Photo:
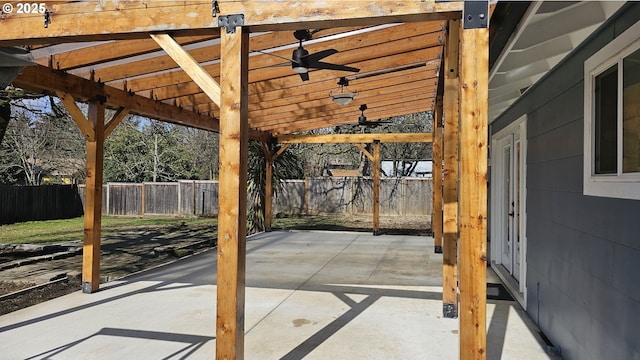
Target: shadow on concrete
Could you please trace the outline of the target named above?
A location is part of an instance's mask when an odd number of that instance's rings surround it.
[[[25,359],[26,360],[36,359],[42,357],[49,359],[60,355],[63,357],[73,357],[73,355],[63,353],[70,351],[74,347],[93,338],[100,336],[105,336],[122,337],[132,339],[139,339],[157,341],[185,343],[186,346],[162,358],[165,359],[186,359],[201,347],[209,341],[214,340],[214,337],[151,331],[111,328],[103,328],[99,331],[86,337],[61,346],[41,353]]]
[[[498,301],[494,301],[495,305],[494,312],[491,319],[487,333],[487,359],[501,359],[503,351],[507,328],[509,313],[510,308],[514,305],[508,302]]]
[[[0,328],[0,333],[15,329],[87,309],[140,294],[189,287],[196,287],[202,285],[217,285],[216,273],[215,269],[217,265],[217,261],[216,254],[209,250],[190,257],[184,261],[180,261],[179,265],[174,262],[165,264],[154,269],[149,270],[123,278],[123,282],[116,284],[109,284],[101,287],[100,291],[110,290],[137,282],[146,281],[159,281],[161,282],[145,288],[89,303],[6,326]],[[275,234],[272,236],[266,235],[270,238],[262,243],[247,250],[247,254],[254,252],[278,241],[280,238]],[[212,257],[211,261],[201,263],[197,261],[190,261],[209,256],[207,257]],[[178,287],[173,286],[163,290],[163,287],[177,283],[181,283],[185,284]],[[253,239],[247,238],[248,243]]]
[[[332,336],[381,298],[381,295],[370,295],[358,303],[351,300],[343,293],[334,293],[334,295],[342,300],[352,308],[347,311],[303,342],[297,346],[284,356],[279,360],[296,360],[303,359],[324,342]]]

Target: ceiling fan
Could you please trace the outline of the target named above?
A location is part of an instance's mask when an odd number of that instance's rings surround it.
[[[367,126],[372,127],[379,126],[379,125],[392,123],[392,121],[386,121],[382,120],[374,121],[368,121],[365,115],[364,116],[364,111],[368,109],[366,104],[362,104],[359,108],[361,112],[361,114],[358,119],[358,125],[363,126]]]
[[[354,72],[359,72],[360,69],[353,67],[319,61],[338,52],[336,49],[327,49],[311,54],[302,46],[302,42],[311,39],[314,32],[307,30],[298,30],[293,33],[295,38],[300,42],[298,48],[293,51],[291,59],[285,59],[290,62],[294,72],[298,73],[303,81],[309,80],[308,69],[324,69]],[[279,56],[272,54],[268,54],[275,56],[279,57]]]

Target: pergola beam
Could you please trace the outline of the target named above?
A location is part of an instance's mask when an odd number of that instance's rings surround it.
[[[115,108],[123,107],[128,109],[133,113],[144,116],[181,125],[213,131],[218,131],[218,122],[213,118],[182,109],[138,95],[133,94],[73,75],[55,71],[39,65],[25,67],[20,75],[14,80],[13,84],[18,87],[33,91],[53,93],[60,92],[69,94],[79,101],[86,101],[90,99],[100,99],[104,101],[105,106]]]
[[[299,29],[302,22],[308,28],[375,25],[382,23],[458,19],[462,8],[461,2],[413,1],[377,1],[373,7],[370,1],[319,1],[297,2],[295,7],[288,2],[273,2],[269,4],[269,11],[265,11],[265,2],[256,0],[249,1],[219,0],[218,4],[220,12],[212,17],[212,6],[196,2],[172,1],[142,2],[134,1],[84,2],[53,2],[46,4],[52,21],[47,27],[42,27],[43,15],[20,14],[12,13],[3,18],[3,30],[0,34],[0,46],[58,43],[62,37],[70,41],[91,41],[124,38],[146,38],[150,32],[172,32],[181,30],[196,35],[205,35],[206,30],[218,28],[218,16],[229,14],[244,14],[244,25],[254,31],[289,30]],[[15,39],[21,39],[19,45]]]
[[[134,94],[107,86],[101,83],[58,71],[39,65],[25,67],[17,78],[13,82],[14,86],[32,91],[56,94],[61,93],[69,94],[77,101],[87,102],[92,99],[103,101],[105,106],[111,108],[127,108],[131,113],[171,123],[206,130],[218,132],[219,128],[217,119],[204,114],[200,114],[142,96]],[[249,135],[252,139],[267,141],[271,138],[269,134],[254,130],[250,130]]]
[[[370,143],[378,140],[382,143],[427,143],[432,141],[432,135],[429,133],[370,133],[366,134],[330,134],[316,135],[312,134],[298,135],[283,135],[276,138],[277,143],[311,143],[315,144],[338,143]]]

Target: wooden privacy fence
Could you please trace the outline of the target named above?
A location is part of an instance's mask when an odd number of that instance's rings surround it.
[[[274,213],[299,214],[373,214],[373,179],[368,177],[316,177],[303,180],[290,180],[283,184],[283,190],[274,197]],[[425,178],[380,178],[380,215],[430,215],[432,203],[431,179]]]
[[[83,215],[83,208],[77,185],[57,185],[24,186],[0,185],[0,224],[8,224],[18,222],[57,219],[63,219],[77,217]]]
[[[104,215],[128,215],[133,216],[156,215],[188,215],[205,216],[218,215],[218,181],[196,181],[184,180],[173,183],[108,183],[104,185],[103,192],[102,210]],[[372,214],[373,179],[365,177],[316,177],[303,180],[286,180],[281,183],[281,188],[273,198],[273,214],[297,215],[302,214]],[[421,178],[382,178],[380,182],[380,215],[431,215],[431,179]],[[80,185],[79,192],[84,202],[84,186]]]
[[[102,197],[102,213],[106,215],[126,215],[133,216],[156,215],[188,215],[205,216],[218,215],[218,181],[202,181],[182,180],[177,182],[119,183],[108,183],[104,185]],[[84,204],[85,187],[80,185],[79,192]]]

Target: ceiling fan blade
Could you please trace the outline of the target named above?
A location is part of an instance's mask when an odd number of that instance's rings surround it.
[[[321,51],[304,56],[305,61],[309,63],[313,63],[318,61],[324,58],[334,54],[338,52],[338,50],[334,49],[327,49]]]
[[[361,70],[360,69],[348,66],[342,65],[323,62],[315,62],[313,63],[309,63],[309,68],[336,70],[341,71],[358,72]]]
[[[291,67],[291,62],[287,63],[280,63],[276,64],[268,65],[262,68],[269,68],[282,67],[286,66]]]
[[[385,121],[384,122],[378,121],[368,121],[365,123],[360,125],[362,125],[370,127],[375,127],[383,125],[390,123]]]
[[[303,82],[304,81],[308,81],[309,79],[309,74],[307,73],[301,73],[299,74]]]
[[[290,65],[291,62],[293,62],[293,60],[289,58],[284,57],[279,55],[267,52],[262,51],[260,50],[256,50],[256,52],[267,55],[279,58],[284,60],[288,62],[287,64],[283,64],[280,66],[289,65]]]

